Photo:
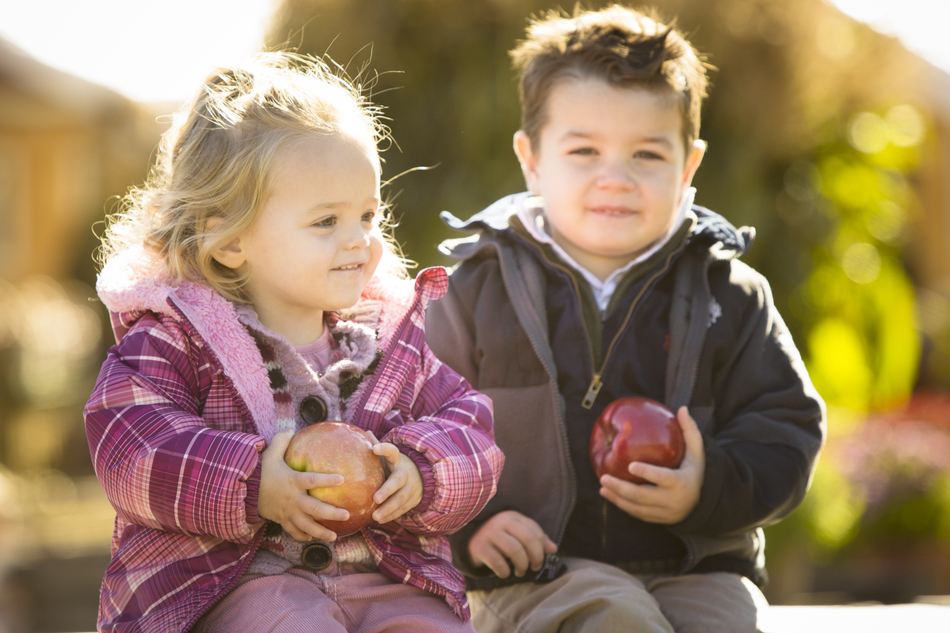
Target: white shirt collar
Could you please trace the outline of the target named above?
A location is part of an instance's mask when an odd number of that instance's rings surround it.
[[[590,285],[599,310],[604,315],[611,298],[624,274],[637,264],[643,262],[663,247],[682,225],[688,211],[691,207],[695,198],[696,190],[693,186],[684,191],[683,198],[677,216],[666,235],[652,246],[629,263],[614,271],[603,281],[578,263],[559,245],[552,239],[549,223],[544,213],[543,199],[537,196],[526,198],[518,208],[517,215],[531,236],[540,243],[548,244],[562,260],[580,273]]]

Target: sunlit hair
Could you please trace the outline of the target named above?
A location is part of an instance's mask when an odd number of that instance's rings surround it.
[[[379,110],[365,98],[360,88],[335,72],[324,61],[282,52],[262,53],[243,65],[218,69],[210,75],[194,98],[174,116],[172,126],[162,137],[156,161],[144,186],[132,190],[124,200],[122,211],[112,218],[104,237],[100,257],[102,263],[129,248],[141,246],[158,256],[172,281],[191,280],[206,284],[230,300],[245,301],[243,276],[215,261],[211,255],[251,226],[269,195],[268,187],[274,167],[289,144],[304,138],[341,132],[363,134],[375,146],[389,134],[380,121]],[[405,264],[390,236],[386,238],[380,271],[405,276]],[[213,231],[205,231],[210,218],[221,218]]]
[[[540,132],[547,120],[546,103],[553,89],[560,82],[569,79],[599,78],[614,86],[629,88],[645,88],[674,96],[681,112],[684,144],[687,150],[699,136],[701,104],[707,89],[706,66],[691,45],[670,25],[665,25],[651,12],[639,12],[616,4],[598,11],[586,11],[576,8],[572,17],[555,10],[531,21],[525,38],[510,52],[514,67],[520,72],[520,95],[522,107],[522,127],[537,152],[539,146]]]

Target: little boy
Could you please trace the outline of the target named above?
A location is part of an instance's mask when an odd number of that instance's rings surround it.
[[[757,608],[766,602],[757,587],[765,581],[762,527],[782,519],[803,500],[824,438],[824,409],[762,276],[738,260],[751,244],[752,229],[736,229],[717,214],[693,204],[691,181],[706,148],[698,138],[701,101],[706,91],[705,67],[680,33],[641,13],[615,5],[601,11],[551,15],[534,23],[511,55],[521,73],[522,126],[513,143],[530,191],[501,199],[465,223],[445,214],[450,226],[478,234],[443,244],[443,250],[461,261],[453,273],[448,296],[429,307],[428,340],[438,355],[494,400],[496,440],[508,458],[497,493],[477,519],[453,538],[455,562],[467,576],[478,631],[755,631]],[[605,474],[598,481],[588,456],[591,427],[609,402],[629,395],[661,401],[674,411],[685,436],[686,458],[675,470],[634,462],[628,471],[650,482],[638,485]]]

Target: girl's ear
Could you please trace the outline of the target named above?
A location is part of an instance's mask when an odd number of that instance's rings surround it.
[[[212,254],[212,258],[219,263],[228,268],[237,269],[245,263],[245,255],[242,250],[240,237],[234,239],[226,245],[215,250]],[[205,228],[205,233],[210,234],[214,233],[219,224],[224,220],[220,217],[211,217],[206,221]]]
[[[515,134],[513,140],[514,151],[518,159],[521,166],[527,187],[534,195],[541,195],[537,158],[533,151],[530,138],[523,130],[518,130]]]

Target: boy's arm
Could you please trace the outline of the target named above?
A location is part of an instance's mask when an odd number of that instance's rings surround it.
[[[259,452],[265,447],[263,438],[245,433],[211,430],[201,416],[200,389],[209,386],[213,378],[209,362],[198,363],[191,356],[193,350],[183,330],[169,318],[146,315],[110,350],[84,412],[87,436],[96,473],[110,502],[123,520],[152,528],[191,535],[213,535],[234,542],[249,541],[262,522],[256,511],[260,473]]]
[[[483,287],[478,278],[484,274],[485,265],[473,267],[463,264],[455,269],[451,275],[449,288],[445,296],[429,304],[426,319],[426,341],[438,358],[457,372],[471,384],[477,387],[479,383],[478,361],[472,316],[475,312],[474,305],[478,300],[478,289]],[[453,550],[453,563],[463,574],[474,576],[491,574],[484,566],[478,571],[470,558],[469,543],[475,533],[493,517],[505,509],[496,507],[499,499],[489,502],[489,507],[481,512],[450,536],[449,540]]]
[[[741,532],[775,523],[789,514],[802,500],[809,484],[824,437],[824,404],[811,383],[804,365],[787,328],[774,306],[767,281],[749,267],[737,262],[725,270],[731,273],[727,280],[720,277],[713,291],[725,310],[740,310],[737,320],[741,325],[719,350],[722,359],[713,370],[712,391],[715,410],[712,420],[701,420],[696,409],[690,410],[701,424],[705,450],[705,474],[699,502],[690,514],[673,528],[686,533],[725,534]]]

